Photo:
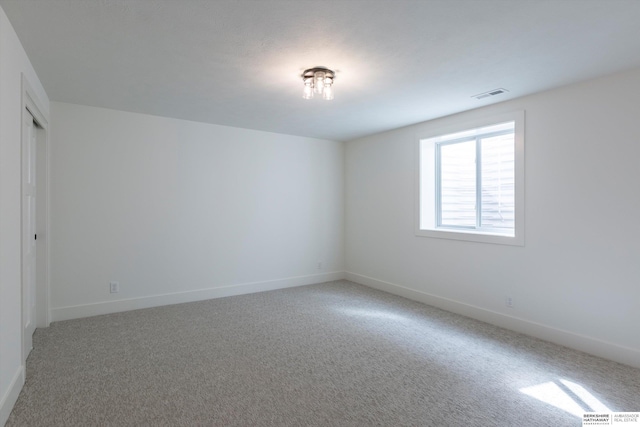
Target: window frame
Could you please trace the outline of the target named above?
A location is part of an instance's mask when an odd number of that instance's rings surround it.
[[[421,133],[417,139],[416,146],[416,176],[415,235],[421,237],[427,237],[468,241],[485,243],[524,246],[524,187],[524,133],[525,115],[524,111],[509,112],[462,123],[434,127],[427,132]],[[452,144],[461,139],[472,140],[479,135],[472,133],[481,128],[502,124],[508,122],[514,122],[514,176],[515,182],[514,195],[515,201],[514,224],[514,235],[508,235],[475,228],[444,228],[438,225],[441,221],[438,206],[439,179],[437,153],[441,144]],[[442,137],[463,132],[471,132],[470,135],[451,140],[437,141]],[[423,155],[423,150],[427,150],[427,154]],[[422,212],[428,209],[432,212]],[[480,172],[479,167],[476,173]]]

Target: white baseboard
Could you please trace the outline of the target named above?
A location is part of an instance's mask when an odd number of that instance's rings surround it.
[[[6,392],[2,397],[0,401],[0,426],[4,426],[7,421],[12,410],[17,400],[21,390],[25,382],[25,370],[24,366],[20,366],[15,373]]]
[[[640,368],[640,351],[579,334],[496,312],[479,307],[440,297],[355,273],[345,272],[345,279],[360,284],[397,295],[416,301],[504,328],[558,344],[600,357],[635,367]]]
[[[221,287],[165,294],[112,301],[56,308],[52,309],[52,321],[58,321],[74,319],[152,307],[198,301],[253,293],[326,282],[344,279],[344,272],[330,272],[312,275],[292,277],[274,280],[233,285]]]

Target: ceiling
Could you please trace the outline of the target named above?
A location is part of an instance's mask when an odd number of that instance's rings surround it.
[[[344,141],[640,66],[640,0],[345,0],[287,1],[265,0],[0,0],[51,100],[280,133]],[[321,65],[337,70],[334,101],[302,99],[302,70]],[[497,88],[509,89],[506,94],[479,100],[471,96]]]

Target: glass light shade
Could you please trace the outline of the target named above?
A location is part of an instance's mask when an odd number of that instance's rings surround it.
[[[313,89],[311,85],[305,85],[305,86],[303,90],[303,99],[312,99],[314,94],[313,91]]]
[[[334,94],[333,89],[331,85],[324,87],[323,95],[323,99],[327,100],[331,100],[334,98]]]
[[[314,74],[314,88],[316,93],[321,94],[323,93],[324,86],[325,74],[323,71],[316,71]]]

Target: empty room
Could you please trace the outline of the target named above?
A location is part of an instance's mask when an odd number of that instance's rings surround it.
[[[0,0],[0,426],[640,426],[640,248],[640,0]]]

